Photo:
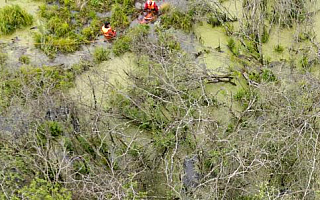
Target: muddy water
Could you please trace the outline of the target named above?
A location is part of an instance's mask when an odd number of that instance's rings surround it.
[[[127,82],[125,76],[125,72],[127,72],[134,68],[134,55],[128,53],[120,57],[115,58],[111,60],[103,62],[97,67],[91,69],[87,72],[77,77],[75,84],[77,86],[73,89],[71,89],[70,93],[73,99],[83,105],[94,107],[95,98],[94,100],[93,89],[95,93],[96,100],[99,105],[105,105],[106,101],[108,98],[107,92],[109,87],[120,86],[120,85],[125,86]]]
[[[5,6],[8,5],[18,5],[23,8],[27,10],[30,14],[35,15],[38,9],[39,5],[43,4],[42,3],[41,1],[25,0],[0,0],[0,8]]]

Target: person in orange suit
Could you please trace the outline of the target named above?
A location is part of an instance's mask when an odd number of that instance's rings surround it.
[[[112,29],[112,28],[109,22],[107,22],[102,26],[101,30],[105,38],[105,39],[109,40],[115,37],[116,37],[116,31]]]

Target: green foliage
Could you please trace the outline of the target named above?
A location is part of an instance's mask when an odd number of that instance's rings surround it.
[[[108,61],[106,60],[110,59],[110,50],[108,49],[106,49],[102,47],[99,47],[95,49],[94,52],[94,56],[93,54],[95,62],[99,63],[104,61]]]
[[[210,17],[208,19],[207,23],[212,25],[213,27],[220,26],[222,25],[221,21],[216,17],[212,15],[210,15]]]
[[[102,22],[100,20],[94,19],[93,19],[88,27],[83,28],[82,31],[82,35],[84,35],[84,37],[88,40],[92,40],[96,38],[100,32],[102,30],[100,30]]]
[[[19,190],[19,194],[25,198],[25,199],[34,200],[44,200],[42,199],[49,200],[71,200],[72,198],[71,192],[64,188],[60,185],[56,183],[52,183],[43,179],[37,178],[36,178],[31,181],[30,185],[28,185]],[[19,199],[16,197],[12,198],[15,199]]]
[[[131,38],[128,36],[123,36],[118,38],[117,39],[113,44],[112,49],[112,50],[115,56],[119,56],[125,53],[126,52],[130,51],[130,49],[132,42],[132,38]]]
[[[49,121],[45,124],[47,124],[47,127],[51,135],[51,136],[56,137],[62,135],[63,132],[62,127],[58,122],[53,121]]]
[[[130,51],[133,46],[137,42],[143,37],[144,37],[148,34],[149,30],[149,26],[147,25],[139,25],[135,27],[130,29],[129,30],[127,34],[117,38],[117,40],[113,43],[112,50],[115,56],[119,56],[125,53],[126,52]]]
[[[60,67],[37,67],[25,66],[16,71],[9,71],[5,69],[1,70],[0,76],[2,83],[0,86],[0,96],[3,101],[4,102],[0,101],[0,106],[6,107],[9,102],[9,99],[16,97],[23,99],[30,95],[30,97],[35,97],[48,89],[52,92],[59,90],[63,90],[72,87],[75,77],[73,72],[69,70],[65,70]],[[23,87],[28,87],[30,94],[25,94],[22,89]]]
[[[235,29],[233,24],[231,23],[225,23],[224,26],[225,33],[228,37],[229,36],[233,35],[234,31],[234,29]]]
[[[121,28],[125,28],[129,26],[130,22],[126,12],[126,7],[125,7],[117,3],[113,5],[112,10],[111,22],[112,26]]]
[[[26,65],[30,64],[30,57],[29,57],[26,55],[21,55],[23,56],[19,57],[19,61],[24,64],[28,64]]]
[[[239,51],[239,47],[235,40],[233,38],[229,38],[227,42],[227,45],[230,51],[236,56],[238,56],[240,54]]]
[[[60,2],[67,5],[59,7],[55,5],[51,6],[46,5],[41,7],[39,12],[40,16],[46,18],[47,22],[45,25],[45,29],[39,27],[40,33],[34,34],[35,46],[41,49],[50,57],[54,57],[57,52],[66,53],[70,53],[78,50],[82,44],[90,43],[88,40],[93,40],[99,35],[102,22],[93,15],[93,11],[86,7],[85,7],[79,11],[78,10],[72,14],[71,11],[77,7],[74,1]]]
[[[39,15],[44,18],[49,19],[50,19],[55,16],[58,16],[59,14],[59,10],[58,6],[54,6],[50,7],[48,5],[44,4],[44,5],[39,6]]]
[[[74,36],[63,38],[65,37],[58,38],[51,35],[45,35],[38,33],[34,35],[35,42],[35,46],[39,48],[45,52],[48,56],[53,57],[54,57],[56,52],[69,53],[74,52],[80,48],[81,44],[81,39],[79,42],[79,39]]]
[[[274,51],[278,53],[282,53],[284,51],[284,47],[279,44],[274,47]]]
[[[161,17],[161,25],[166,29],[173,27],[173,28],[177,29],[181,29],[187,32],[190,32],[192,29],[194,22],[193,17],[193,13],[181,12],[181,11],[176,9],[172,9],[169,13],[167,13]]]
[[[67,35],[71,30],[68,23],[61,18],[61,17],[56,16],[54,17],[53,17],[47,22],[46,27],[50,34],[51,34],[57,37],[61,37]]]
[[[11,5],[13,6],[6,6],[0,9],[0,34],[2,34],[7,35],[12,33],[17,29],[29,26],[33,23],[33,17],[20,7],[21,6],[15,5]]]
[[[277,81],[277,79],[273,72],[271,70],[267,69],[263,69],[261,75],[261,79],[266,82],[273,82]]]
[[[302,68],[306,69],[309,68],[310,64],[309,63],[309,59],[307,55],[305,53],[302,58],[301,58],[299,62]]]
[[[226,13],[221,13],[221,12],[217,10],[212,13],[210,13],[208,18],[207,23],[212,25],[213,27],[220,26],[224,23],[230,21],[227,16]]]

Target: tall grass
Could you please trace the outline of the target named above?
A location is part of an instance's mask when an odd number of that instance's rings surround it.
[[[20,7],[17,5],[14,5],[10,6],[6,6],[1,9],[0,10],[0,34],[7,35],[12,33],[17,29],[27,26],[31,25],[33,22],[33,17]]]

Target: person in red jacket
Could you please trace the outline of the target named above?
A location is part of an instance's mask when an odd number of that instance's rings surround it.
[[[102,26],[101,30],[103,33],[103,34],[107,40],[109,40],[115,37],[116,37],[116,31],[112,29],[109,22],[107,22]]]
[[[147,2],[145,4],[144,9],[145,11],[149,11],[150,13],[150,11],[157,15],[158,13],[158,9],[159,11],[157,4],[156,5],[155,1],[151,0],[147,0]]]

